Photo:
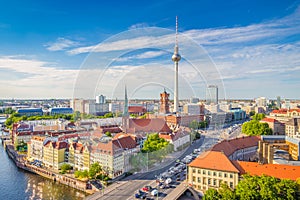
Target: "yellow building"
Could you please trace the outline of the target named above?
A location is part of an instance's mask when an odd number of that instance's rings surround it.
[[[193,186],[193,188],[199,191],[205,191],[211,188],[215,188],[215,189],[219,188],[222,183],[227,184],[230,188],[234,188],[238,184],[239,178],[239,171],[232,161],[230,161],[224,153],[215,151],[209,151],[197,157],[194,161],[189,164],[188,169],[188,183]]]
[[[44,144],[43,153],[43,162],[46,167],[52,168],[57,170],[60,169],[61,165],[65,163],[66,159],[65,153],[68,146],[69,145],[65,142],[61,141],[57,142],[48,141]]]
[[[69,148],[69,157],[68,161],[75,169],[80,170],[89,170],[90,164],[90,151],[88,146],[78,142],[75,142],[71,144]]]
[[[28,150],[27,155],[28,159],[37,160],[42,161],[43,159],[43,143],[45,139],[45,137],[37,136],[35,136],[31,138],[30,142],[28,142]]]

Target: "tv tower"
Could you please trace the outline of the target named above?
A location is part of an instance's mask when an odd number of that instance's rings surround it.
[[[174,62],[175,70],[175,77],[174,94],[174,108],[173,112],[177,113],[178,111],[179,102],[178,97],[178,63],[181,59],[181,55],[180,57],[178,50],[179,52],[178,41],[178,18],[176,15],[176,29],[175,42],[174,53],[172,57],[172,61]]]

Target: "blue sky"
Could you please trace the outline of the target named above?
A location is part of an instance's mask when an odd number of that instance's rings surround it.
[[[70,98],[74,96],[92,98],[98,94],[103,94],[110,98],[123,98],[124,84],[128,85],[129,97],[134,98],[159,98],[159,92],[166,88],[172,95],[173,87],[173,64],[170,58],[174,48],[175,16],[179,16],[179,50],[182,56],[179,66],[179,98],[184,99],[194,96],[204,98],[206,84],[218,84],[221,98],[252,98],[263,96],[274,98],[279,95],[283,98],[299,98],[300,78],[300,1],[248,1],[244,0],[228,1],[131,1],[127,2],[119,1],[0,1],[0,85],[0,98]]]

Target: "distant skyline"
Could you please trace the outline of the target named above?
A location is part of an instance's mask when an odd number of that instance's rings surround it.
[[[124,84],[128,85],[129,99],[157,99],[165,86],[172,98],[173,82],[173,63],[171,59],[174,45],[175,23],[175,16],[179,17],[179,51],[182,56],[179,66],[179,99],[187,99],[193,96],[204,99],[207,84],[217,84],[220,89],[220,99],[251,99],[262,96],[273,99],[280,95],[282,99],[300,99],[300,7],[300,1],[242,1],[238,0],[228,1],[171,1],[132,1],[119,3],[110,1],[28,1],[1,1],[0,14],[0,99],[13,99],[72,98],[78,89],[83,97],[92,98],[101,93],[109,98],[124,98]],[[196,44],[199,48],[189,48]]]

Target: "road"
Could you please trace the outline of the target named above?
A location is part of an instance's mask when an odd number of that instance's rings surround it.
[[[218,130],[209,130],[202,134],[202,138],[198,140],[191,144],[183,154],[168,165],[160,169],[149,172],[135,174],[125,178],[121,181],[117,181],[117,182],[108,187],[104,190],[87,197],[86,200],[94,200],[98,199],[105,200],[124,199],[128,200],[131,199],[135,199],[134,194],[139,190],[145,186],[149,185],[156,188],[156,176],[168,170],[172,165],[173,167],[177,159],[183,159],[187,155],[192,153],[194,149],[203,146],[202,151],[207,150],[219,141],[223,139],[222,136],[223,128]],[[159,189],[159,197],[151,197],[157,199],[162,199],[168,195],[171,191],[172,193],[173,188],[166,189]],[[241,128],[240,126],[225,138],[229,139],[234,138],[241,134]],[[181,182],[177,182],[173,185],[176,187]],[[183,179],[186,177],[182,177]],[[150,196],[150,194],[147,195]]]
[[[98,192],[86,198],[88,200],[94,200],[99,199],[103,200],[126,199],[135,199],[134,195],[138,190],[147,185],[154,187],[156,187],[156,176],[168,170],[171,166],[175,166],[176,158],[172,163],[160,169],[153,171],[140,174],[130,175],[132,176],[127,177],[121,181],[118,181],[112,185],[108,187],[103,191]],[[204,135],[203,137],[192,144],[187,149],[178,159],[183,159],[187,155],[192,153],[195,148],[199,148],[206,140]],[[167,189],[159,189],[159,195],[158,199],[162,199],[174,189],[172,187]],[[175,185],[179,185],[178,181]]]

